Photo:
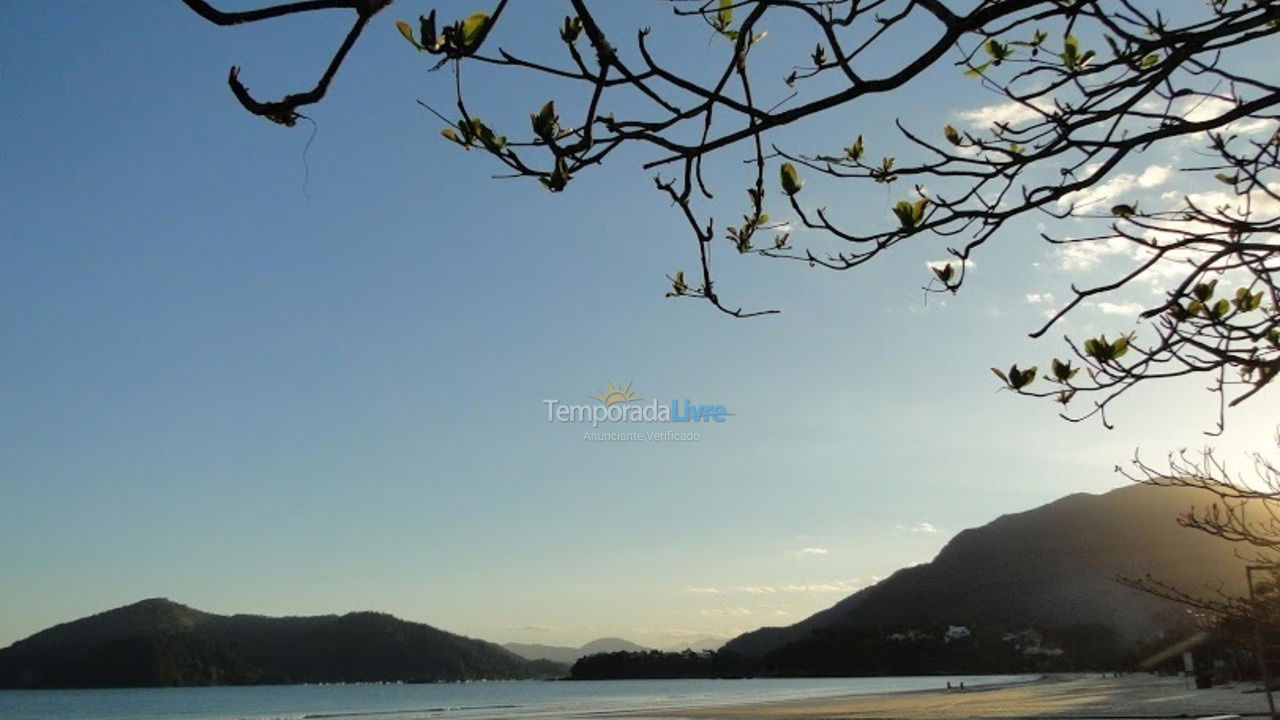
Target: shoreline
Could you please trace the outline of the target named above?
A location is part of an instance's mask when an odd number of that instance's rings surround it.
[[[683,718],[687,720],[736,720],[939,719],[1037,717],[1044,718],[1069,718],[1074,720],[1188,718],[1230,715],[1245,717],[1268,716],[1265,693],[1244,693],[1255,686],[1248,682],[1202,690],[1188,688],[1186,678],[1129,675],[1117,678],[1075,674],[1062,676],[1048,675],[1032,680],[979,686],[962,690],[946,688],[846,695],[794,700],[776,700],[602,714],[630,718]]]

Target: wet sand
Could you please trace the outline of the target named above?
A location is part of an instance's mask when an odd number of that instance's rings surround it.
[[[1098,676],[1049,677],[1036,682],[987,688],[840,697],[666,710],[642,713],[647,717],[706,719],[783,720],[795,718],[875,718],[890,719],[1043,717],[1047,718],[1199,718],[1223,715],[1267,715],[1266,694],[1243,692],[1256,687],[1248,683],[1203,690],[1189,689],[1187,679],[1136,675],[1118,678],[1102,678]]]

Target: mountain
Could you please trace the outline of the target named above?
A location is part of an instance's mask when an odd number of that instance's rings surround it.
[[[564,675],[566,667],[554,663],[531,662],[494,645],[372,611],[309,617],[226,616],[203,612],[165,599],[150,599],[46,629],[0,651],[0,688],[163,686],[396,681],[415,682],[548,677]]]
[[[692,650],[696,652],[715,651],[722,647],[727,641],[722,637],[705,636],[675,644],[664,649],[668,651],[679,652],[686,650]]]
[[[791,644],[876,628],[976,626],[1016,628],[1102,628],[1124,642],[1146,640],[1187,615],[1180,605],[1118,584],[1116,577],[1140,578],[1149,575],[1187,590],[1207,593],[1218,585],[1229,594],[1245,593],[1244,562],[1235,556],[1236,545],[1177,525],[1176,516],[1194,506],[1205,507],[1215,498],[1202,490],[1131,485],[1101,495],[1075,494],[1028,511],[1003,516],[986,525],[958,533],[931,562],[905,569],[788,628],[767,627],[736,637],[723,649],[749,657],[761,657]]]
[[[507,650],[529,660],[544,660],[571,665],[580,658],[589,655],[602,653],[646,651],[644,647],[620,638],[606,637],[591,641],[579,647],[572,647],[537,644],[509,643],[502,646]]]

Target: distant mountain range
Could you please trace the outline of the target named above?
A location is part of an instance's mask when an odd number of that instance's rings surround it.
[[[726,641],[723,637],[704,636],[683,642],[674,644],[666,647],[665,650],[678,652],[686,650],[691,650],[700,652],[705,651],[715,651],[722,647]]]
[[[649,649],[620,638],[607,637],[596,639],[578,647],[561,646],[538,644],[510,643],[502,645],[505,649],[523,658],[530,660],[544,660],[571,665],[582,657],[593,654],[617,652],[621,651],[630,652],[644,651]]]
[[[1215,499],[1204,491],[1131,485],[1102,495],[1077,494],[958,533],[931,562],[905,569],[794,625],[763,628],[734,638],[717,653],[659,653],[618,638],[602,638],[577,648],[520,644],[503,647],[377,613],[277,618],[209,613],[157,598],[49,628],[0,651],[0,688],[145,686],[388,681],[418,682],[563,677],[571,664],[573,677],[727,677],[761,675],[918,674],[924,672],[993,672],[1121,668],[1133,665],[1133,653],[1167,629],[1187,622],[1184,607],[1119,584],[1117,577],[1140,578],[1148,574],[1187,591],[1245,593],[1244,566],[1231,543],[1176,525],[1177,514]]]
[[[164,599],[150,599],[50,628],[0,650],[0,688],[164,686],[390,681],[419,682],[562,677],[568,668],[558,663],[526,660],[496,645],[374,612],[306,617],[225,616],[207,613]]]
[[[975,626],[1025,628],[1105,627],[1126,643],[1148,638],[1187,616],[1182,606],[1119,584],[1116,577],[1140,578],[1148,574],[1186,590],[1206,592],[1215,586],[1232,595],[1246,593],[1244,567],[1233,544],[1177,525],[1176,516],[1194,506],[1206,507],[1215,497],[1203,490],[1132,485],[1100,495],[1074,494],[1029,511],[1002,516],[989,524],[957,534],[931,562],[898,571],[887,578],[792,626],[762,628],[730,640],[723,649],[749,657],[761,657],[797,642],[814,643],[813,637],[839,637],[841,633],[877,628]],[[816,648],[792,648],[786,655],[813,653]]]

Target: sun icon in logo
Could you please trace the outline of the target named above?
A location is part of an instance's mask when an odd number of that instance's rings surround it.
[[[634,395],[631,389],[633,383],[629,383],[624,387],[615,387],[611,381],[607,381],[608,386],[607,390],[597,395],[590,396],[591,398],[599,401],[608,407],[614,404],[631,402],[641,399]]]

